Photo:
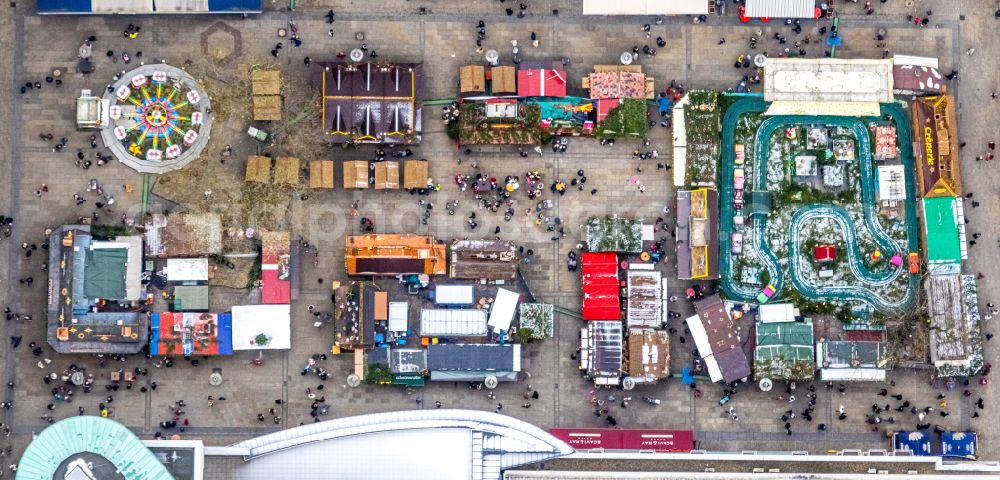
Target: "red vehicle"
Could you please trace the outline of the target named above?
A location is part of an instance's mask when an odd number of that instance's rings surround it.
[[[909,262],[909,272],[912,274],[918,274],[920,270],[919,267],[919,258],[916,252],[910,252],[908,256]]]

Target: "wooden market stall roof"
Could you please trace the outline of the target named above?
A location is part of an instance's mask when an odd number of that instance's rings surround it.
[[[655,95],[655,91],[652,78],[643,74],[640,65],[594,65],[594,72],[583,78],[581,87],[590,90],[590,99],[621,98],[645,98],[652,99]]]
[[[491,68],[491,81],[492,93],[496,94],[499,93],[512,94],[517,92],[516,83],[516,69],[512,66],[499,66]]]
[[[253,119],[261,121],[280,121],[282,117],[281,76],[281,71],[261,70],[255,70],[252,74],[252,98]]]
[[[345,161],[343,170],[344,186],[345,189],[353,189],[351,188],[363,189],[368,188],[368,162],[363,160],[352,160],[350,161]]]
[[[426,188],[428,183],[429,173],[428,164],[427,160],[407,160],[404,164],[404,188],[409,189],[415,189]]]
[[[407,234],[373,234],[360,236],[347,236],[345,243],[345,264],[348,275],[384,275],[417,274],[441,275],[446,273],[446,247],[432,237]]]
[[[299,170],[300,166],[300,160],[296,157],[277,157],[275,164],[274,183],[279,184],[292,185],[294,186],[299,184],[300,180]]]
[[[315,160],[310,162],[310,169],[309,184],[310,188],[315,188],[334,189],[334,162],[331,160]]]
[[[399,162],[395,161],[384,161],[375,163],[375,182],[374,187],[376,190],[389,189],[397,189],[400,187],[399,180]]]
[[[253,119],[259,121],[278,121],[282,120],[282,98],[278,95],[253,95]]]
[[[250,182],[254,182],[269,183],[271,175],[271,157],[252,155],[248,157],[245,177],[245,181]]]
[[[485,92],[485,68],[481,65],[465,65],[460,68],[460,89],[461,93],[481,93]]]
[[[918,192],[921,197],[960,196],[962,192],[958,151],[957,118],[953,97],[949,95],[931,97],[918,97],[911,103],[913,128],[917,148],[914,153],[918,161]]]
[[[252,93],[254,96],[261,95],[280,95],[281,83],[281,72],[278,70],[256,70],[252,72]]]

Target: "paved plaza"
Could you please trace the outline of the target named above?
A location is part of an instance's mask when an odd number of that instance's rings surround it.
[[[46,273],[41,270],[42,254],[25,258],[21,242],[43,244],[45,230],[90,215],[98,197],[85,191],[88,180],[95,177],[117,199],[115,212],[101,220],[116,224],[120,214],[139,215],[142,189],[125,192],[122,185],[142,186],[143,176],[117,162],[84,170],[73,165],[78,147],[90,153],[89,133],[75,131],[75,100],[82,89],[103,90],[117,72],[160,60],[185,69],[211,93],[215,115],[211,139],[196,163],[153,181],[197,171],[197,190],[179,198],[163,198],[166,184],[152,186],[153,206],[180,203],[191,211],[238,209],[244,167],[257,144],[244,133],[250,122],[250,104],[239,101],[252,66],[281,67],[288,103],[303,105],[319,100],[302,59],[333,60],[336,52],[357,47],[356,31],[383,60],[424,63],[423,99],[451,99],[457,95],[459,66],[482,61],[475,51],[476,22],[483,18],[489,31],[488,45],[510,58],[510,40],[519,39],[526,59],[547,60],[568,57],[569,95],[583,93],[579,80],[593,65],[615,63],[622,52],[649,42],[639,28],[650,19],[582,17],[579,2],[534,0],[525,19],[504,16],[506,5],[493,1],[420,1],[368,0],[336,3],[306,0],[291,13],[283,3],[265,2],[266,13],[242,19],[237,16],[37,16],[31,1],[5,7],[0,22],[0,186],[0,214],[17,218],[12,237],[0,240],[0,303],[34,318],[27,322],[3,322],[0,348],[6,380],[17,384],[3,395],[15,405],[2,416],[14,432],[0,447],[13,443],[15,456],[46,423],[41,416],[97,415],[113,370],[150,369],[131,390],[113,392],[114,418],[146,439],[171,417],[170,404],[186,399],[187,435],[217,446],[310,421],[307,388],[318,392],[319,378],[298,374],[312,354],[329,353],[332,337],[329,326],[314,328],[306,305],[330,306],[330,281],[345,281],[343,236],[360,231],[349,205],[358,200],[360,213],[374,220],[377,232],[430,234],[440,239],[489,238],[499,224],[499,237],[535,251],[535,260],[521,269],[535,299],[580,312],[580,274],[566,270],[565,255],[583,240],[582,223],[591,216],[636,216],[651,224],[660,216],[672,227],[677,220],[663,210],[673,205],[672,171],[657,168],[657,163],[672,164],[670,128],[652,127],[649,139],[661,158],[641,162],[630,155],[639,141],[620,141],[610,149],[589,138],[570,139],[568,153],[520,156],[514,148],[464,155],[446,135],[439,106],[423,107],[423,141],[413,150],[430,161],[430,175],[444,188],[426,198],[436,205],[427,225],[421,225],[419,197],[403,192],[314,191],[306,199],[290,195],[276,209],[282,225],[318,248],[317,262],[302,261],[300,293],[292,303],[292,350],[264,352],[261,367],[250,364],[257,355],[248,352],[159,368],[139,354],[121,362],[81,355],[56,355],[45,342]],[[1000,232],[994,220],[1000,212],[999,179],[991,163],[974,161],[995,138],[998,115],[996,60],[1000,47],[991,6],[971,0],[957,2],[917,0],[912,8],[892,0],[869,17],[858,4],[838,3],[844,45],[836,55],[847,58],[880,57],[873,38],[876,28],[887,29],[887,48],[896,54],[940,56],[941,72],[960,71],[948,91],[958,96],[964,184],[981,206],[966,210],[971,230],[984,236],[970,252],[965,272],[985,275],[978,283],[982,304],[1000,299],[1000,262],[994,261]],[[931,369],[898,368],[889,374],[895,386],[871,383],[849,384],[845,396],[816,382],[817,414],[812,424],[796,418],[789,437],[778,417],[787,409],[804,410],[804,391],[795,405],[753,388],[743,388],[725,408],[717,404],[723,386],[700,383],[701,399],[675,379],[635,390],[629,408],[611,407],[621,427],[693,429],[700,448],[721,451],[810,450],[889,448],[884,428],[874,433],[864,419],[881,387],[903,395],[917,406],[938,405],[938,386],[929,385]],[[588,399],[592,385],[582,377],[573,358],[583,320],[558,314],[553,338],[525,346],[528,380],[499,386],[496,401],[462,383],[432,383],[417,392],[389,386],[346,386],[354,356],[331,356],[320,364],[333,374],[322,391],[335,417],[435,406],[489,410],[502,401],[504,413],[543,427],[604,427]],[[757,51],[777,52],[774,32],[791,33],[781,22],[742,24],[732,11],[698,26],[686,18],[669,18],[651,31],[668,42],[655,58],[640,60],[660,91],[673,80],[687,87],[724,90],[737,84],[743,74],[731,64],[753,34],[762,38]],[[456,174],[520,175],[537,169],[546,181],[573,179],[582,168],[588,178],[585,188],[552,198],[567,235],[559,241],[533,221],[534,202],[518,194],[513,221],[477,208],[474,199],[451,180]],[[993,406],[972,419],[977,396],[992,405],[997,397],[995,382],[981,387],[974,378],[971,397],[961,397],[962,386],[947,395],[949,416],[931,419],[946,429],[977,430],[984,459],[1000,458],[1000,417]],[[323,145],[310,133],[319,131],[318,117],[290,126],[272,154],[340,160],[372,157],[373,147],[351,152]],[[94,390],[47,410],[52,394],[42,377],[74,363],[99,377]],[[212,287],[211,311],[228,311],[233,304],[258,302],[259,292]],[[672,370],[690,364],[693,341],[680,342],[684,324],[673,318]],[[77,46],[94,34],[96,72],[84,77],[75,71]],[[669,262],[657,265],[678,297],[687,287]],[[294,19],[304,45],[296,49],[275,33]],[[914,26],[905,15],[935,12],[927,28]],[[257,421],[279,398],[279,424]],[[43,80],[55,67],[67,70],[58,89]],[[130,21],[143,29],[133,41],[120,34]],[[223,370],[223,386],[209,386],[208,377],[214,367]],[[684,318],[694,313],[683,300],[670,306]],[[528,388],[540,392],[529,408],[520,408]],[[462,200],[454,217],[443,211],[446,201]],[[464,220],[475,210],[480,227],[470,232]],[[44,87],[20,94],[22,84],[39,80]],[[997,346],[986,342],[986,361],[997,360]],[[336,8],[337,21],[329,26],[323,19],[328,8]],[[641,395],[664,400],[658,407],[640,402]],[[52,151],[60,136],[70,139],[65,150]],[[811,21],[802,24],[817,43],[816,25]],[[269,54],[277,41],[286,42],[278,58]],[[539,34],[540,47],[528,47],[530,32]],[[822,56],[821,46],[807,45],[810,57]],[[23,336],[21,347],[10,349],[10,336]],[[31,341],[44,348],[42,357],[32,356]],[[740,415],[735,423],[724,413],[731,405]],[[662,232],[667,253],[675,250],[669,235]],[[73,194],[85,195],[89,203],[75,206]],[[220,153],[228,143],[234,150],[226,162]],[[913,428],[910,414],[895,429]],[[839,406],[845,406],[848,420],[836,420]],[[131,65],[122,64],[121,51],[132,54]],[[44,182],[49,190],[39,198],[34,193]],[[226,398],[210,408],[205,398]],[[34,287],[17,282],[31,275]]]

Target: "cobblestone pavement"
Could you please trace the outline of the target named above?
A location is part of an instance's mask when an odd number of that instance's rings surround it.
[[[483,17],[489,30],[488,46],[508,53],[511,38],[527,44],[530,31],[540,34],[539,48],[526,47],[526,59],[569,58],[570,93],[582,93],[577,80],[595,63],[614,63],[620,52],[645,43],[640,28],[643,18],[582,18],[577,1],[533,0],[526,20],[508,19],[497,2],[465,1],[458,12],[451,1],[404,2],[381,0],[340,2],[334,37],[328,37],[322,2],[304,0],[293,14],[270,2],[266,14],[243,20],[231,17],[38,17],[29,1],[0,15],[0,81],[0,114],[6,127],[0,130],[0,193],[0,211],[18,217],[14,235],[0,251],[0,302],[36,318],[29,323],[4,323],[4,336],[23,335],[23,346],[13,351],[0,341],[6,376],[18,385],[5,396],[16,406],[4,415],[18,450],[46,424],[41,419],[51,398],[41,376],[76,362],[106,379],[115,362],[100,368],[91,356],[56,356],[44,343],[44,291],[39,257],[23,258],[20,242],[40,243],[46,227],[74,221],[92,210],[74,205],[72,197],[93,177],[108,185],[123,210],[138,211],[138,191],[126,195],[117,185],[142,183],[141,176],[117,163],[85,171],[73,167],[73,156],[89,135],[73,131],[74,100],[81,88],[101,89],[123,65],[109,62],[104,50],[143,52],[143,59],[217,72],[204,81],[223,86],[251,65],[275,63],[268,52],[278,40],[274,32],[294,18],[305,43],[299,50],[287,46],[278,61],[290,78],[303,69],[302,58],[327,59],[336,51],[355,47],[352,32],[365,31],[368,45],[388,60],[425,62],[427,75],[422,98],[452,98],[457,90],[457,66],[479,60],[474,52],[474,22]],[[605,148],[588,139],[571,140],[568,154],[521,159],[514,151],[458,157],[433,108],[426,108],[420,155],[431,160],[431,175],[445,186],[432,200],[438,207],[427,226],[420,225],[417,198],[404,193],[352,193],[340,189],[290,201],[289,227],[319,247],[318,268],[304,262],[301,296],[293,303],[293,350],[264,353],[264,366],[252,367],[250,353],[205,360],[196,368],[180,362],[172,368],[155,368],[144,357],[130,358],[119,366],[150,368],[142,382],[158,384],[155,392],[115,391],[113,416],[147,439],[169,415],[168,406],[179,398],[187,399],[188,434],[218,445],[310,420],[305,388],[318,388],[318,379],[297,374],[311,354],[329,350],[329,331],[313,329],[305,305],[329,302],[328,280],[344,280],[342,236],[358,228],[347,211],[352,200],[360,200],[362,213],[373,218],[380,232],[429,232],[443,239],[488,236],[499,223],[502,236],[536,250],[536,261],[523,269],[535,297],[579,311],[579,277],[563,268],[565,255],[579,241],[581,221],[592,215],[635,215],[652,223],[673,200],[670,172],[631,159],[632,141]],[[881,385],[851,385],[845,397],[818,384],[817,421],[831,426],[826,433],[796,418],[790,438],[777,418],[790,405],[758,391],[742,391],[730,402],[742,419],[732,423],[717,403],[722,387],[705,385],[701,400],[673,380],[632,394],[664,399],[657,408],[639,402],[613,411],[623,427],[694,428],[703,448],[718,450],[822,450],[834,448],[887,448],[887,441],[861,421]],[[960,133],[968,145],[962,158],[978,155],[995,133],[997,110],[989,94],[998,88],[993,59],[999,51],[990,9],[979,2],[918,2],[912,9],[897,0],[877,7],[888,9],[866,17],[857,5],[843,6],[841,22],[845,45],[837,54],[846,57],[879,56],[872,38],[877,27],[888,28],[888,48],[895,53],[941,55],[942,70],[959,69]],[[558,315],[555,339],[526,347],[529,381],[501,386],[496,394],[506,413],[541,426],[603,426],[588,401],[589,387],[570,358],[582,321]],[[687,86],[724,89],[737,83],[742,74],[731,67],[735,55],[748,52],[747,41],[761,27],[761,39],[790,29],[777,23],[742,25],[731,13],[698,26],[683,18],[671,18],[651,31],[669,44],[656,58],[641,61],[662,87],[673,78]],[[473,160],[482,172],[506,175],[537,169],[548,179],[569,179],[581,168],[588,176],[587,189],[556,198],[556,213],[568,228],[568,237],[558,243],[521,213],[510,224],[482,212],[479,231],[469,233],[463,221],[474,203],[447,179],[459,172],[474,173]],[[422,407],[402,389],[368,386],[350,389],[343,384],[352,367],[350,358],[332,358],[323,364],[334,375],[323,390],[335,416]],[[965,186],[983,206],[969,212],[972,228],[992,240],[998,237],[995,224],[984,225],[999,209],[995,175],[987,164],[963,164]],[[973,420],[971,403],[950,392],[949,418],[933,417],[945,428],[975,428],[982,433],[984,457],[997,458],[997,416],[992,408]],[[203,162],[216,162],[215,154],[228,142],[235,146],[234,160],[218,168],[218,175],[238,175],[251,146],[242,133],[247,123],[237,114],[217,123]],[[496,402],[462,384],[433,384],[422,390],[424,408],[439,399],[445,406],[492,410]],[[924,371],[899,369],[892,373],[897,391],[918,405],[938,405]],[[982,241],[972,251],[967,271],[983,271],[982,298],[998,298],[1000,264],[988,260],[994,242]],[[96,73],[85,79],[74,72],[76,46],[91,34],[97,35]],[[96,390],[50,412],[57,418],[75,415],[80,405],[93,415],[106,393],[100,380]],[[70,69],[61,87],[18,94],[23,82],[40,80],[56,66]],[[249,300],[246,291],[213,290],[213,310]],[[664,163],[671,163],[668,131],[656,126],[649,137]],[[218,21],[239,31],[239,42],[200,37]],[[675,372],[690,361],[690,347],[675,336],[671,347]],[[904,16],[934,8],[933,23],[927,28],[914,27]],[[255,415],[273,406],[281,398],[280,425],[258,422]],[[57,154],[39,133],[70,137],[69,147]],[[39,366],[27,343],[40,342],[52,364]],[[541,393],[530,409],[519,408],[527,383]],[[123,39],[120,32],[130,20],[143,26],[138,40]],[[226,381],[219,389],[208,386],[207,376],[213,367],[222,368]],[[460,197],[464,204],[457,215],[448,217],[440,206]],[[997,394],[993,383],[974,390],[990,404]],[[236,45],[228,59],[211,61],[204,54],[226,56],[220,45]],[[35,288],[21,287],[15,280],[29,276],[37,279]],[[777,42],[762,40],[758,51],[776,52]],[[31,192],[47,182],[51,191],[39,199]],[[835,411],[843,403],[849,420],[837,422]],[[209,395],[227,397],[210,408],[204,400]],[[326,158],[347,159],[349,153],[333,149]],[[677,278],[671,265],[660,265],[668,278]],[[687,285],[671,280],[671,291],[680,292]],[[996,359],[995,346],[987,344],[988,359]],[[691,313],[689,305],[675,306],[685,316]],[[648,187],[639,194],[633,178]],[[518,204],[518,212],[530,206],[525,199]],[[822,55],[814,42],[809,55]],[[974,46],[974,56],[960,54]],[[805,409],[801,397],[794,409]]]

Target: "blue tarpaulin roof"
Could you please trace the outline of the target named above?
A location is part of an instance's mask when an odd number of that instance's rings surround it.
[[[895,450],[900,451],[909,451],[916,456],[927,456],[931,455],[931,440],[930,436],[920,431],[909,432],[905,431],[900,431],[895,434],[893,438],[893,445]]]
[[[976,450],[978,435],[974,432],[944,432],[941,434],[942,448],[942,456],[955,456],[975,459],[976,455]]]
[[[132,0],[124,4],[119,0],[39,0],[37,10],[39,14],[155,14],[226,13],[262,13],[262,0]]]

